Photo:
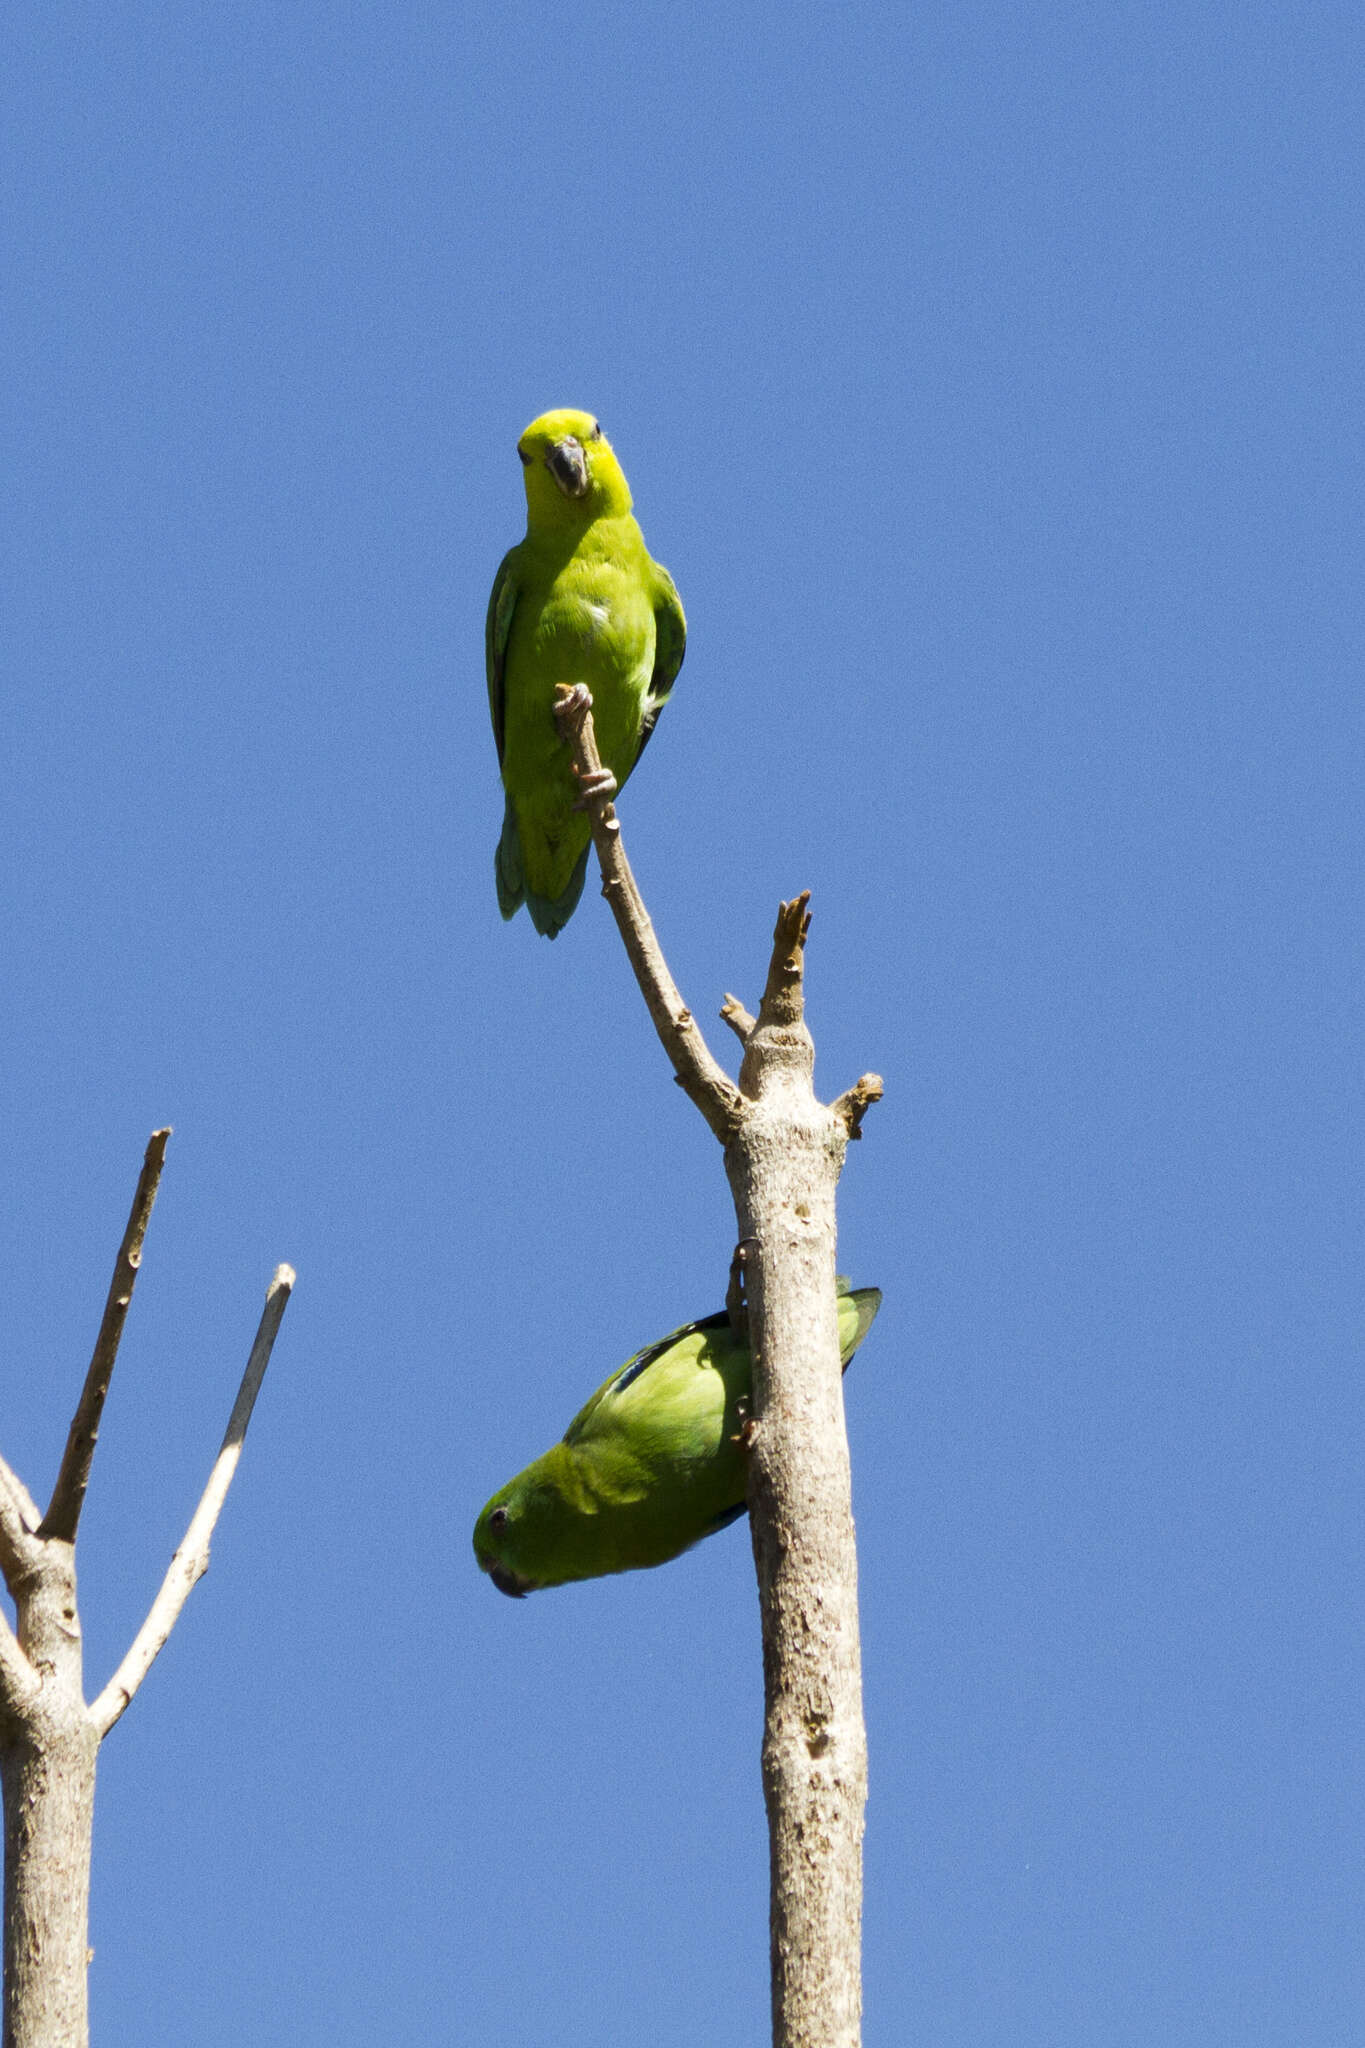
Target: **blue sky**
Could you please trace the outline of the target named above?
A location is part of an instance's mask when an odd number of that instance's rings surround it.
[[[664,1570],[507,1603],[472,1566],[474,1513],[631,1350],[721,1300],[733,1222],[715,1143],[669,1078],[595,890],[554,946],[497,917],[491,864],[501,807],[481,669],[486,592],[523,519],[517,432],[550,404],[599,413],[690,615],[688,664],[622,814],[638,874],[681,985],[700,1015],[758,990],[777,898],[814,890],[808,1004],[827,1098],[870,1066],[888,1082],[841,1187],[841,1264],[887,1302],[848,1380],[870,1739],[866,1996],[868,2048],[1331,2048],[1358,2040],[1362,2002],[1360,1143],[1362,24],[1346,5],[690,8],[54,5],[11,23],[0,100],[6,521],[3,980],[5,1203],[0,1447],[37,1489],[53,1477],[148,1132],[176,1126],[82,1530],[82,1601],[93,1695],[135,1630],[207,1474],[273,1265],[300,1276],[205,1583],[101,1763],[93,1908],[95,2039],[161,2043],[620,2040],[748,2048],[766,2029],[766,1878],[756,1600],[742,1527]]]

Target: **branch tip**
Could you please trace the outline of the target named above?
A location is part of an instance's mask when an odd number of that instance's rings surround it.
[[[774,945],[789,948],[804,948],[810,927],[811,915],[809,908],[811,891],[806,889],[795,898],[780,904],[774,935]]]
[[[860,1139],[862,1135],[861,1124],[867,1109],[882,1098],[884,1091],[882,1079],[878,1074],[869,1073],[862,1076],[832,1105],[833,1112],[845,1125],[850,1141]]]
[[[757,1032],[791,1029],[802,1025],[804,950],[810,922],[809,908],[810,890],[780,904],[774,929],[771,955],[757,1022]],[[746,1052],[746,1069],[750,1063],[754,1049],[751,1045]],[[748,1089],[742,1068],[741,1083]]]
[[[742,1003],[728,991],[719,1013],[720,1017],[736,1035],[742,1043],[746,1041],[755,1027],[755,1020]]]

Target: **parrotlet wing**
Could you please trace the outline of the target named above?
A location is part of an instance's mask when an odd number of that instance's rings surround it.
[[[510,550],[501,563],[492,588],[486,619],[486,672],[490,713],[500,767],[505,753],[507,647],[520,591],[518,572],[519,547]],[[520,836],[511,797],[505,798],[503,826],[495,855],[495,883],[500,912],[504,919],[512,917],[527,897]],[[543,928],[544,908],[537,901],[530,907],[539,927]]]
[[[654,665],[644,704],[637,761],[649,739],[682,665],[686,646],[686,621],[678,593],[668,570],[651,558],[649,564],[653,587],[653,608],[656,632]]]
[[[655,1364],[683,1340],[700,1332],[722,1328],[729,1322],[727,1312],[720,1312],[680,1327],[636,1354],[607,1379],[569,1424],[563,1439],[566,1444],[573,1445],[592,1436],[595,1422],[601,1420],[605,1403],[620,1396]]]
[[[518,549],[513,548],[504,558],[498,570],[490,596],[486,620],[486,670],[490,712],[499,762],[503,761],[505,724],[505,671],[506,653],[518,592],[515,564]]]

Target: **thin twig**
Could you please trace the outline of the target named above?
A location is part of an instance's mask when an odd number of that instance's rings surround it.
[[[610,905],[655,1028],[673,1067],[678,1081],[722,1143],[727,1143],[743,1105],[737,1089],[715,1060],[671,976],[625,854],[619,826],[609,795],[604,792],[584,798],[603,879],[603,894]],[[555,720],[571,751],[579,778],[595,777],[603,769],[593,727],[590,696],[586,689],[559,686]]]
[[[862,1076],[831,1105],[832,1111],[844,1124],[850,1140],[859,1140],[862,1135],[861,1124],[867,1109],[882,1098],[884,1091],[882,1079],[879,1075],[869,1073]]]
[[[95,1347],[47,1511],[38,1534],[74,1542],[87,1487],[101,1419],[124,1324],[141,1261],[143,1243],[157,1191],[170,1129],[155,1130],[148,1142],[125,1233],[118,1254]]]
[[[746,1042],[755,1027],[755,1020],[742,1003],[731,994],[727,993],[723,1004],[719,1012],[720,1017],[738,1037],[742,1043]]]
[[[146,1620],[113,1677],[89,1710],[101,1739],[126,1709],[169,1636],[194,1585],[208,1568],[211,1536],[236,1469],[251,1414],[296,1276],[291,1266],[281,1264],[272,1279],[258,1329],[215,1465],[181,1546],[177,1550]]]

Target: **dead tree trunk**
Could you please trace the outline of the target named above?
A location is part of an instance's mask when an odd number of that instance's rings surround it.
[[[149,1614],[117,1672],[92,1704],[85,1703],[75,1568],[75,1541],[105,1401],[170,1132],[162,1130],[150,1140],[94,1351],[47,1513],[42,1516],[19,1477],[0,1458],[0,1572],[16,1606],[15,1629],[0,1614],[0,1780],[4,1805],[4,1961],[3,2048],[86,2048],[89,1887],[96,1761],[99,1744],[130,1703],[208,1562],[211,1533],[231,1478],[295,1275],[286,1265],[276,1271],[231,1418],[205,1492]]]
[[[84,1704],[73,1547],[58,1538],[48,1544],[16,1594],[19,1612],[18,1650],[35,1678],[0,1740],[0,1768],[5,1810],[5,2048],[27,2048],[27,2043],[84,2043],[87,2037],[86,1994],[90,1857],[98,1735]]]
[[[856,2048],[860,2039],[862,1840],[867,1778],[858,1622],[856,1560],[835,1303],[835,1192],[846,1148],[882,1085],[868,1074],[832,1106],[819,1103],[812,1086],[814,1050],[803,1016],[803,956],[809,921],[805,894],[780,908],[763,999],[756,1020],[731,996],[720,1013],[745,1045],[737,1087],[718,1066],[672,981],[623,851],[609,786],[603,789],[587,691],[563,690],[557,714],[584,786],[604,890],[674,1074],[723,1145],[744,1259],[753,1377],[748,1498],[761,1605],[765,1684],[763,1775],[770,1839],[770,1947],[774,2048]]]

